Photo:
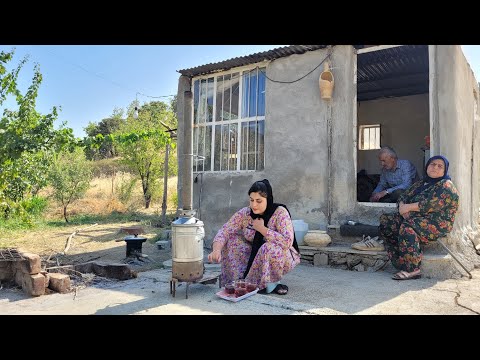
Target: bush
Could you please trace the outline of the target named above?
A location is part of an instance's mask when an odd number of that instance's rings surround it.
[[[23,200],[19,203],[27,213],[31,215],[36,216],[41,215],[48,205],[48,200],[42,197],[36,196],[29,199]]]
[[[42,197],[31,197],[33,198],[25,199],[17,203],[12,202],[7,204],[6,202],[1,203],[0,209],[2,216],[0,216],[0,229],[29,229],[35,227],[37,222],[41,221],[40,216],[48,205],[48,201]]]
[[[171,192],[169,196],[169,205],[173,204],[173,206],[172,206],[174,209],[178,207],[178,194],[175,190],[175,192]]]
[[[120,200],[123,204],[127,204],[131,199],[133,194],[134,188],[137,182],[137,178],[122,178],[122,180],[119,185],[117,185],[117,195]]]

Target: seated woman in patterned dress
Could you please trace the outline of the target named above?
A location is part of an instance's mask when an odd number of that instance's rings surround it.
[[[400,270],[392,278],[396,280],[407,280],[421,277],[420,266],[423,255],[421,245],[437,239],[444,236],[452,230],[459,203],[459,195],[448,173],[449,162],[445,157],[438,155],[430,158],[426,165],[426,174],[423,180],[415,183],[401,195],[398,201],[398,213],[392,214],[383,214],[380,218],[380,234],[385,240],[388,255],[394,267]]]
[[[237,211],[230,219],[218,232],[213,241],[213,250],[208,256],[208,260],[212,262],[221,262],[221,284],[244,278],[249,282],[256,284],[261,291],[267,293],[274,292],[284,296],[288,291],[288,287],[280,283],[280,279],[300,262],[300,256],[289,211],[285,205],[273,202],[272,189],[268,180],[264,179],[253,184],[249,190],[250,206]]]

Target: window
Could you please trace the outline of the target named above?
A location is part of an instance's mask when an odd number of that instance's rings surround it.
[[[193,117],[193,151],[194,155],[193,172],[210,171],[225,171],[264,170],[264,133],[265,111],[265,68],[258,68],[233,72],[227,72],[208,77],[194,80],[193,93]]]
[[[376,125],[360,125],[359,146],[359,150],[369,150],[380,149],[380,124]]]

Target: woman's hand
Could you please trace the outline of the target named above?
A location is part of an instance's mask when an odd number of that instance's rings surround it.
[[[409,204],[405,204],[402,202],[400,202],[399,205],[399,211],[400,215],[404,217],[406,219],[410,217],[412,211],[413,212],[420,212],[419,203],[419,202]]]
[[[262,233],[262,230],[265,229],[264,220],[265,219],[259,218],[253,220],[253,228],[261,233]]]
[[[208,261],[211,263],[219,263],[221,260],[221,250],[213,250],[208,256]]]
[[[400,202],[399,205],[399,212],[401,216],[405,219],[408,219],[410,215],[410,204],[405,204],[402,202]]]

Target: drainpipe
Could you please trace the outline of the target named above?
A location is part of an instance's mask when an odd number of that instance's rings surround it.
[[[332,167],[332,145],[333,139],[332,116],[332,98],[326,99],[325,100],[327,108],[326,110],[327,122],[327,161],[328,167],[327,171],[328,175],[327,188],[328,193],[327,206],[327,228],[331,224],[333,208],[333,190]],[[329,45],[328,50],[328,58],[324,61],[331,66],[331,55],[334,49]]]
[[[430,129],[430,156],[432,156],[440,153],[439,119],[438,87],[437,70],[437,45],[428,45],[429,59],[429,97]]]
[[[328,180],[327,185],[328,189],[327,210],[327,226],[331,225],[333,201],[333,190],[332,167],[332,142],[333,138],[332,119],[332,106],[329,100],[327,103],[327,150],[328,168],[327,173],[328,171]]]

